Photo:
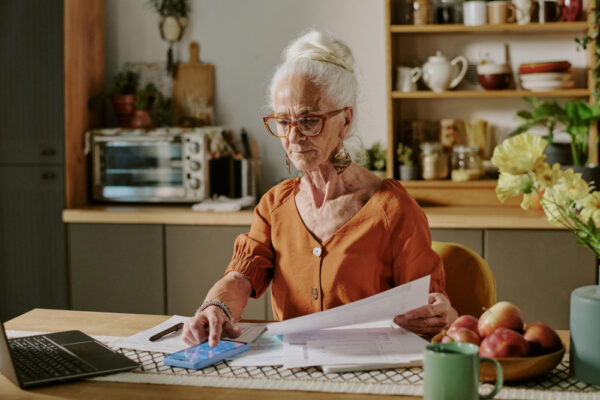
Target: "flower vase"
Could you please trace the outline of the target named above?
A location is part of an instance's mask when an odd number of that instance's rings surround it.
[[[591,285],[581,287],[576,289],[571,293],[570,314],[570,375],[580,381],[594,385],[600,385],[600,285]]]

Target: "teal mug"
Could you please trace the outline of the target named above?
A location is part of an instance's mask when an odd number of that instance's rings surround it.
[[[496,395],[503,385],[503,377],[502,368],[498,361],[490,358],[479,357],[479,347],[469,343],[434,343],[426,347],[424,361],[424,400],[468,400],[491,399]],[[479,386],[479,370],[480,362],[490,362],[495,365],[497,376],[495,387],[489,394],[482,395],[478,392]]]

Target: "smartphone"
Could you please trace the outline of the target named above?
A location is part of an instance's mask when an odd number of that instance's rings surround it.
[[[166,365],[192,369],[200,369],[218,362],[225,359],[231,358],[236,355],[243,353],[249,349],[249,344],[245,343],[225,340],[220,340],[217,346],[211,348],[207,341],[175,353],[170,354],[164,357],[163,362]]]

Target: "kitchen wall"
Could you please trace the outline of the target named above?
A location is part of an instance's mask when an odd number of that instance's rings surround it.
[[[323,29],[347,43],[354,52],[356,71],[359,84],[359,96],[356,115],[356,130],[366,147],[377,141],[385,143],[387,135],[387,110],[385,86],[385,13],[384,0],[192,0],[190,24],[175,52],[177,60],[187,61],[187,44],[193,40],[200,42],[200,60],[216,65],[216,123],[238,132],[242,126],[258,141],[261,155],[261,191],[265,191],[276,182],[289,176],[285,168],[284,154],[279,141],[266,134],[261,118],[270,112],[267,106],[266,90],[270,78],[280,60],[280,55],[285,46],[302,32],[312,27]],[[165,60],[168,44],[160,39],[157,15],[148,6],[146,0],[106,0],[106,71],[107,83],[125,62],[153,62]]]

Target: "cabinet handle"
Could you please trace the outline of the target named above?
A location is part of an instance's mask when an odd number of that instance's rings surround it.
[[[43,156],[52,156],[56,154],[56,152],[54,148],[46,147],[42,149],[41,154]]]
[[[42,175],[42,180],[54,180],[56,178],[56,174],[53,172],[44,172]]]

